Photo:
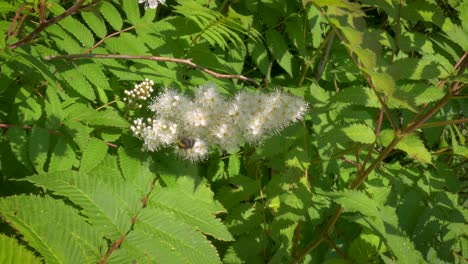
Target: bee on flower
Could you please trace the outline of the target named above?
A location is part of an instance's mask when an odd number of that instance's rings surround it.
[[[237,150],[243,143],[257,144],[269,135],[277,133],[290,124],[303,118],[308,108],[307,103],[301,98],[289,95],[279,90],[269,94],[265,93],[252,93],[244,91],[236,95],[233,99],[229,100],[223,97],[212,83],[198,88],[193,99],[174,90],[166,89],[149,104],[149,109],[154,115],[145,121],[141,118],[136,119],[131,129],[134,135],[143,140],[143,147],[150,151],[156,151],[164,147],[175,147],[174,149],[181,157],[194,161],[204,160],[211,149],[230,151]],[[127,96],[149,98],[148,92],[153,85],[152,81],[146,80],[142,83],[135,86],[134,92],[126,92]]]

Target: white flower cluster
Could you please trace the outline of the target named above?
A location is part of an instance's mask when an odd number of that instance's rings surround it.
[[[307,109],[307,104],[300,98],[288,95],[278,90],[269,94],[242,92],[238,94],[231,100],[227,101],[219,94],[213,85],[204,85],[197,90],[193,99],[168,89],[158,96],[148,108],[155,113],[153,117],[145,121],[141,118],[135,120],[131,129],[135,135],[144,141],[144,146],[147,150],[154,151],[163,147],[176,146],[177,151],[185,158],[195,161],[203,159],[207,156],[209,149],[217,147],[224,150],[231,151],[236,149],[243,143],[255,144],[260,142],[263,137],[279,131],[291,123],[302,119]]]
[[[148,99],[153,91],[153,87],[154,83],[152,80],[146,79],[142,83],[135,85],[133,89],[131,90],[125,90],[124,92],[127,96],[127,97],[123,99],[125,103],[131,104],[135,103],[138,100],[143,100],[143,101]],[[138,104],[137,106],[138,108],[142,108],[142,104]]]
[[[145,9],[148,8],[152,9],[156,9],[159,4],[165,4],[165,0],[138,0],[138,4],[145,3]]]

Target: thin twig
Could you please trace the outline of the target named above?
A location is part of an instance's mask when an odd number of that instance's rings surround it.
[[[343,156],[342,155],[341,160],[342,160],[354,166],[356,166],[356,162],[353,161]]]
[[[391,59],[391,63],[393,63],[395,55],[397,55],[399,50],[399,38],[400,30],[401,18],[402,0],[400,0],[399,5],[397,16],[397,24],[396,26],[394,39],[395,45],[395,52],[392,53]]]
[[[116,100],[114,100],[103,105],[95,109],[97,111],[101,110],[101,109],[105,108],[110,105],[114,103],[118,102],[117,98]]]
[[[109,36],[107,36],[100,40],[94,45],[83,52],[83,54],[87,54],[91,51],[93,50],[101,44],[106,40],[114,36],[130,30],[135,28],[135,26],[131,26],[127,28],[126,28],[108,35]]]
[[[355,155],[356,162],[355,163],[357,164],[355,164],[357,168],[358,173],[360,170],[361,172],[362,166],[360,160],[360,149],[357,149]]]
[[[330,230],[332,229],[344,209],[341,207],[339,207],[331,219],[323,230],[318,238],[307,245],[305,249],[295,258],[292,259],[291,264],[293,264],[297,263],[301,260],[312,250],[323,242],[329,235]]]
[[[263,80],[265,87],[269,87],[268,86],[270,82],[271,76],[271,72],[273,65],[274,61],[275,61],[273,57],[272,56],[268,50],[267,53],[268,51],[269,62],[266,75],[265,76],[263,79]]]
[[[247,77],[242,75],[221,74],[208,69],[197,64],[193,63],[191,59],[184,59],[165,57],[155,56],[133,55],[107,54],[72,54],[68,55],[47,56],[43,58],[46,60],[71,59],[88,59],[92,58],[107,59],[124,59],[147,60],[165,62],[171,62],[183,64],[187,65],[191,67],[199,70],[217,78],[222,79],[237,79],[257,84],[256,80]]]
[[[40,0],[39,4],[39,8],[40,22],[42,24],[47,22],[46,17],[46,6],[47,0],[42,0],[42,1]]]
[[[6,43],[8,39],[13,32],[13,30],[15,27],[16,22],[18,19],[22,10],[23,10],[26,5],[27,4],[24,4],[20,6],[16,12],[12,22],[10,25],[10,26],[5,37],[5,43]],[[19,22],[18,25],[19,27]]]
[[[4,129],[15,128],[15,127],[22,128],[27,130],[31,130],[39,127],[35,127],[28,125],[22,125],[24,126],[19,125],[5,124],[0,124],[0,128]],[[62,135],[62,133],[56,130],[48,129],[48,132],[49,134]]]
[[[326,239],[337,253],[344,259],[348,259],[347,258],[343,251],[339,248],[338,248],[336,244],[328,234],[326,237]]]
[[[304,70],[302,72],[301,81],[300,79],[299,86],[302,86],[303,82],[304,82],[308,71],[311,65],[315,60],[321,51],[329,41],[329,40],[334,33],[334,29],[332,26],[327,33],[325,38],[312,56],[305,64]]]
[[[426,123],[420,126],[420,128],[438,127],[443,126],[457,124],[468,123],[468,118],[464,118],[462,119],[454,120],[442,121],[436,122]]]
[[[293,239],[293,243],[291,253],[292,258],[295,258],[296,256],[301,234],[304,221],[299,220],[294,232]]]
[[[397,127],[394,121],[389,108],[386,104],[384,99],[378,94],[377,89],[377,88],[369,74],[366,78],[371,88],[374,92],[378,99],[382,107],[384,113],[387,117],[388,121],[389,121],[392,128],[395,132],[397,129]]]
[[[309,153],[308,143],[309,141],[308,133],[307,128],[305,121],[302,121],[302,124],[304,128],[304,150],[305,153]],[[310,161],[308,166],[305,166],[304,173],[304,179],[306,183],[306,186],[309,191],[311,190],[311,185],[309,177],[309,173]]]
[[[369,151],[361,167],[365,169],[366,166],[371,157],[377,143],[377,140],[379,136],[383,122],[384,113],[382,108],[379,114],[379,116],[375,133],[376,136],[374,141],[371,146]],[[361,169],[358,174],[359,175],[364,171]]]
[[[38,127],[35,127],[27,125],[19,126],[21,125],[4,124],[0,124],[0,129],[6,129],[13,128],[17,127],[29,130],[33,130],[31,129],[36,128]],[[59,131],[51,129],[48,129],[48,133],[52,135],[64,136],[63,135],[60,131]],[[105,144],[109,146],[114,148],[118,148],[119,146],[113,143],[109,142],[105,142]],[[43,129],[45,129],[44,127]]]
[[[24,14],[21,18],[21,20],[19,22],[17,27],[16,28],[15,33],[14,31],[13,36],[17,37],[18,36],[21,29],[25,21],[28,16],[28,14]],[[28,10],[29,12],[29,9]]]
[[[117,239],[111,247],[101,259],[98,264],[102,264],[106,263],[111,254],[119,248],[122,243],[126,238],[128,234],[132,231],[135,224],[142,209],[146,207],[147,203],[152,192],[153,192],[155,183],[157,179],[157,177],[155,177],[150,184],[150,189],[146,195],[145,195],[141,201],[141,206],[139,210],[132,217],[130,221],[131,221],[131,225],[128,231],[124,234],[118,239]]]
[[[332,30],[326,45],[325,50],[322,55],[321,59],[316,69],[316,71],[314,77],[314,78],[317,82],[321,77],[326,65],[333,41],[334,40],[335,32],[336,31]]]

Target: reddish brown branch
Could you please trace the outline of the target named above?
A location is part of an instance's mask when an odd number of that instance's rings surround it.
[[[356,167],[358,172],[361,170],[362,166],[360,160],[360,149],[357,149],[355,155],[356,162],[354,163],[356,163]]]
[[[139,211],[133,216],[132,217],[130,221],[131,225],[128,231],[124,234],[117,240],[116,241],[101,259],[99,263],[99,264],[103,264],[106,263],[111,254],[117,250],[124,241],[125,240],[127,236],[133,228],[138,218],[138,216],[142,209],[145,207],[150,195],[154,189],[154,185],[157,179],[157,177],[156,176],[150,184],[150,189],[148,192],[142,200],[142,205]]]
[[[333,240],[328,234],[326,237],[326,238],[329,243],[333,248],[343,259],[347,259],[347,258],[343,251],[339,248],[338,248],[336,244]]]
[[[361,167],[361,170],[358,171],[358,175],[360,175],[363,171],[362,169],[366,167],[367,164],[371,157],[377,143],[377,140],[380,134],[381,129],[383,121],[384,114],[383,109],[381,109],[379,115],[377,126],[375,133],[375,139],[371,146],[369,151]]]
[[[394,131],[398,130],[397,129],[397,126],[394,121],[390,110],[386,104],[383,98],[378,94],[377,89],[377,88],[369,74],[366,79],[377,97],[382,107],[384,114],[386,115],[389,122]]]
[[[46,60],[69,59],[87,59],[91,58],[110,59],[126,59],[143,60],[147,60],[165,62],[171,62],[183,64],[199,70],[217,78],[222,79],[237,79],[257,84],[255,80],[242,75],[221,74],[208,69],[197,64],[193,63],[191,59],[184,59],[165,57],[154,56],[134,55],[107,54],[106,54],[72,54],[68,55],[47,56],[43,58]]]
[[[17,21],[19,17],[21,12],[24,8],[27,5],[25,4],[24,4],[20,6],[16,12],[12,22],[5,37],[5,41],[6,43],[8,39],[12,33],[14,28],[15,28],[16,21]],[[20,26],[19,22],[18,24],[18,28]]]
[[[452,70],[449,75],[450,76],[458,69],[463,67],[462,63],[464,63],[466,64],[468,53],[468,52],[465,52],[456,64]],[[419,118],[420,114],[423,113],[424,109],[430,104],[426,103],[420,107],[420,108],[418,112],[412,119],[409,123],[414,123],[415,120]],[[445,79],[439,81],[437,87],[439,89],[441,89],[445,83],[449,80],[449,78],[445,78]],[[456,90],[455,93],[456,95]]]
[[[20,21],[19,22],[17,27],[14,33],[13,32],[13,36],[17,37],[18,36],[21,29],[24,23],[24,22],[28,16],[27,14],[26,14],[22,16]]]
[[[21,126],[20,125],[4,124],[0,124],[0,128],[5,129],[14,128],[12,127],[17,127],[29,130],[31,130],[36,127],[34,127],[29,125],[25,125]],[[56,130],[49,129],[48,132],[50,134],[61,135],[63,134]]]
[[[291,254],[292,258],[295,258],[297,254],[297,251],[299,243],[302,230],[303,225],[303,221],[299,221],[294,232],[293,239],[292,252]]]
[[[44,0],[39,2],[39,7],[40,23],[42,24],[47,22],[46,17],[46,6],[47,0]]]
[[[38,35],[48,27],[79,11],[92,5],[96,4],[100,0],[94,0],[90,3],[86,5],[82,5],[86,0],[78,0],[75,4],[58,16],[49,20],[43,21],[42,20],[45,19],[45,10],[44,11],[41,5],[40,17],[41,16],[41,24],[32,32],[24,38],[9,46],[10,49],[14,49],[26,44],[31,41],[35,39]],[[45,8],[45,3],[44,5],[44,10]]]

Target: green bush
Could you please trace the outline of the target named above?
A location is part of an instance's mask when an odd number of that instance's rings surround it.
[[[459,0],[371,1],[351,2],[344,0],[239,0],[235,1],[177,0],[159,1],[156,9],[135,0],[100,0],[48,1],[8,0],[0,3],[0,125],[3,133],[0,138],[0,263],[389,263],[465,263],[468,258],[466,194],[468,150],[466,144],[468,17],[468,1]],[[195,163],[179,158],[171,147],[149,152],[142,149],[143,143],[131,133],[132,120],[151,113],[145,106],[138,108],[124,100],[126,91],[147,78],[154,81],[153,99],[168,87],[191,97],[199,86],[210,84],[227,99],[243,91],[267,93],[280,90],[303,99],[309,106],[303,120],[252,144],[244,143],[234,150],[212,149],[203,160]],[[194,145],[185,139],[184,151]]]

